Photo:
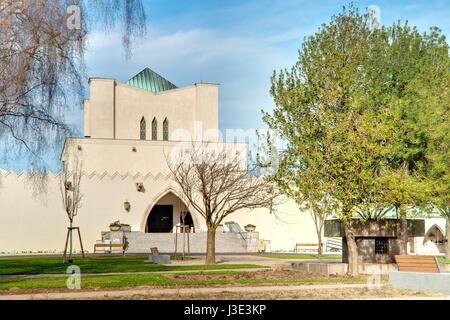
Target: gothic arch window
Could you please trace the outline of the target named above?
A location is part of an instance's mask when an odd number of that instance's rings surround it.
[[[146,121],[144,117],[143,116],[140,122],[140,140],[146,140]]]
[[[152,140],[157,140],[157,121],[155,117],[152,122]]]
[[[163,124],[163,139],[164,141],[168,141],[169,139],[169,123],[167,119],[168,118],[165,118]]]

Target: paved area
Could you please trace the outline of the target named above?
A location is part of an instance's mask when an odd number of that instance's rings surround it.
[[[254,255],[216,255],[216,262],[220,264],[253,264],[271,267],[272,268],[289,266],[291,262],[296,259],[285,259],[271,258]],[[196,257],[196,259],[181,261],[180,260],[172,261],[171,265],[201,265],[205,264],[205,257]]]
[[[304,285],[277,285],[213,287],[181,288],[156,288],[146,287],[103,290],[83,291],[67,291],[43,293],[31,293],[0,295],[0,300],[44,300],[67,299],[73,300],[80,299],[101,299],[179,299],[183,300],[198,299],[223,299],[228,300],[239,299],[261,299],[268,300],[277,299],[318,300],[327,299],[340,300],[344,299],[363,300],[450,300],[448,295],[424,293],[409,291],[403,291],[384,285],[374,289],[368,289],[365,284],[322,284]]]

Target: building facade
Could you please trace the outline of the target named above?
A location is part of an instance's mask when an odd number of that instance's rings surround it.
[[[84,102],[84,137],[67,139],[61,154],[61,161],[69,168],[75,167],[75,162],[82,165],[81,192],[83,196],[80,209],[74,223],[80,228],[85,250],[92,253],[94,244],[99,241],[114,241],[114,233],[108,233],[110,224],[116,221],[126,224],[131,231],[125,233],[129,252],[148,253],[151,247],[158,247],[161,252],[174,252],[176,226],[183,222],[190,226],[191,253],[203,253],[206,248],[206,226],[202,217],[184,201],[168,170],[167,161],[195,142],[225,149],[242,155],[242,164],[246,165],[247,145],[242,143],[224,143],[218,124],[219,85],[202,83],[179,88],[150,69],[146,68],[124,84],[113,79],[99,78],[89,78],[90,98]],[[63,251],[68,223],[62,204],[61,187],[61,173],[46,173],[43,177],[33,173],[4,171],[0,170],[0,254],[43,253],[59,253]],[[217,252],[232,253],[254,252],[259,250],[274,251],[294,251],[298,244],[313,244],[318,242],[313,220],[309,211],[301,209],[291,199],[285,199],[273,210],[265,209],[241,210],[228,216],[216,236]],[[445,219],[441,218],[425,219],[424,235],[411,237],[409,252],[413,254],[443,254],[445,241]],[[337,252],[342,249],[339,233],[324,238],[325,250]],[[364,239],[369,247],[375,249],[375,239]],[[255,232],[244,232],[247,224],[256,226]],[[75,240],[75,251],[81,249]],[[377,242],[385,244],[384,239]]]
[[[162,252],[174,251],[174,235],[177,230],[177,225],[183,222],[191,226],[190,240],[191,252],[204,252],[206,247],[206,226],[202,217],[183,200],[177,186],[172,179],[167,164],[169,158],[181,152],[193,142],[228,150],[242,156],[242,163],[246,166],[247,144],[222,142],[218,124],[219,85],[202,83],[179,88],[150,69],[146,68],[124,84],[113,79],[89,78],[90,98],[84,102],[84,134],[82,138],[68,138],[61,153],[61,161],[70,169],[80,164],[82,168],[81,192],[83,196],[75,225],[80,227],[85,249],[92,252],[93,244],[100,240],[110,240],[106,232],[112,222],[117,221],[130,226],[131,231],[126,233],[129,245],[129,252],[149,252],[149,247],[156,246]],[[39,252],[62,252],[68,222],[63,209],[60,191],[60,174],[46,174],[45,179],[38,179],[36,175],[28,173],[2,172],[0,176],[0,252],[6,253]],[[217,235],[216,244],[218,252],[254,252],[265,248],[260,245],[266,241],[266,250],[291,251],[297,243],[317,243],[313,221],[308,211],[300,211],[292,200],[286,200],[272,212],[267,209],[242,210],[227,217]],[[256,226],[255,232],[244,232],[244,226],[251,223]]]

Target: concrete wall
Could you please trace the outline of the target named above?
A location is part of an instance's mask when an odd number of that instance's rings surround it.
[[[175,249],[175,234],[161,233],[152,233],[130,232],[124,234],[129,244],[127,251],[127,253],[149,253],[151,247],[157,247],[159,252],[164,253],[173,253]],[[216,253],[239,253],[256,252],[255,248],[247,248],[239,234],[218,232],[216,235]],[[190,251],[192,253],[206,253],[207,234],[206,232],[189,233]],[[178,245],[177,252],[181,253],[183,249],[183,239],[182,234],[178,234]],[[187,238],[185,238],[185,252],[188,253],[187,244]]]
[[[331,275],[346,275],[348,268],[348,264],[334,261],[319,262],[315,261],[300,261],[296,262],[292,262],[290,266],[294,269],[312,273],[320,274],[328,276]],[[390,273],[390,272],[398,270],[396,264],[387,264],[365,263],[360,263],[358,266],[358,270],[360,274],[373,275],[385,275]]]
[[[166,175],[170,173],[167,165],[167,161],[178,161],[180,156],[186,148],[192,148],[192,142],[158,141],[122,140],[102,139],[67,139],[64,148],[61,159],[67,162],[72,169],[74,160],[82,162],[82,170],[90,174],[93,173],[103,174],[105,172],[112,174],[117,173],[123,175],[128,173],[134,175],[140,173],[150,173],[154,175],[162,174]],[[238,152],[243,166],[246,166],[247,152],[247,145],[242,143],[198,143],[206,148],[214,149],[232,154]]]
[[[389,283],[393,286],[397,288],[413,290],[425,292],[436,292],[450,294],[450,273],[436,273],[414,272],[390,272],[389,275]]]

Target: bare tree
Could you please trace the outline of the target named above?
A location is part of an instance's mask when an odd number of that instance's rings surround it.
[[[63,169],[60,178],[60,188],[63,207],[69,220],[69,226],[67,229],[67,233],[63,258],[64,262],[66,261],[67,249],[69,244],[69,262],[71,261],[73,249],[73,231],[77,229],[82,254],[84,258],[84,252],[79,227],[73,227],[74,218],[78,215],[78,211],[81,206],[82,196],[80,189],[82,174],[82,161],[75,159],[70,165],[70,170],[68,162],[63,162]]]
[[[123,43],[128,57],[131,50],[131,42],[145,34],[145,14],[140,0],[1,0],[0,5],[0,151],[6,158],[20,156],[34,163],[36,169],[45,169],[47,159],[43,156],[46,150],[62,143],[63,138],[75,131],[64,120],[65,113],[71,108],[80,106],[85,90],[85,72],[84,55],[88,31],[95,26],[110,30],[122,21]]]
[[[168,166],[176,183],[185,199],[205,220],[207,228],[207,239],[206,264],[215,264],[215,243],[216,229],[227,216],[239,210],[260,208],[265,207],[272,208],[278,193],[275,187],[265,179],[254,176],[255,169],[247,169],[246,155],[229,146],[213,143],[200,143],[194,142],[190,145],[172,152],[170,157],[166,157]]]
[[[336,211],[337,207],[335,202],[332,198],[328,196],[324,196],[321,200],[317,201],[313,201],[313,202],[309,204],[310,210],[310,214],[314,222],[319,245],[318,248],[318,254],[321,255],[323,254],[323,239],[322,237],[324,224],[327,219],[331,218],[336,215]]]

